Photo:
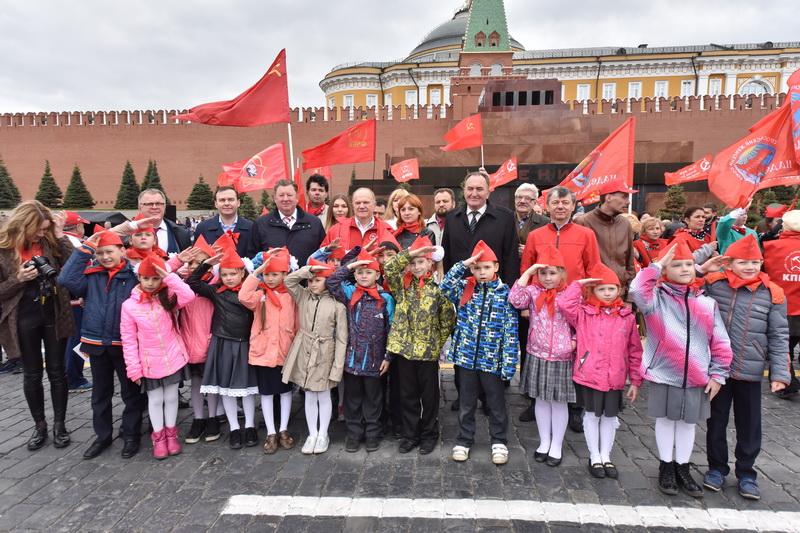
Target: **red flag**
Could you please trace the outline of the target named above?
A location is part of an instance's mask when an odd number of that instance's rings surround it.
[[[790,106],[782,106],[756,124],[748,135],[718,153],[714,159],[708,177],[709,190],[729,207],[744,207],[757,190],[775,186],[800,183],[800,166],[795,158],[791,129],[792,123]]]
[[[495,173],[490,175],[490,192],[503,185],[509,183],[518,179],[518,170],[516,157],[513,157],[506,161],[505,161]]]
[[[332,165],[375,161],[376,119],[371,119],[357,124],[349,128],[340,134],[317,146],[303,151],[303,171],[312,168]]]
[[[261,214],[261,216],[265,216],[269,214],[269,213],[266,207],[262,207]]]
[[[295,170],[294,177],[294,181],[297,187],[298,203],[298,207],[303,210],[307,210],[307,204],[305,194],[305,188],[302,177],[302,172],[299,166]]]
[[[635,117],[631,117],[612,133],[599,145],[559,184],[575,192],[578,200],[602,194],[604,190],[617,186],[628,190],[633,185],[633,172],[635,121]]]
[[[281,179],[286,179],[288,174],[284,143],[278,143],[267,148],[248,159],[222,165],[224,172],[240,194],[241,193],[271,188]]]
[[[480,113],[466,118],[461,121],[444,135],[444,139],[448,144],[440,148],[444,151],[451,151],[467,149],[481,146],[483,143],[482,122]]]
[[[330,166],[324,166],[320,167],[313,168],[308,170],[309,175],[320,175],[330,180],[332,179],[332,171]]]
[[[791,111],[791,124],[792,140],[794,148],[795,160],[800,164],[800,69],[793,73],[788,80],[789,90],[788,98]]]
[[[406,182],[411,180],[420,178],[419,171],[419,162],[417,158],[405,160],[391,166],[391,173],[399,183]]]
[[[713,159],[713,154],[707,154],[701,159],[674,172],[668,172],[664,173],[665,183],[668,186],[697,181],[708,180],[708,171],[710,170]]]
[[[176,119],[203,123],[216,126],[256,126],[274,123],[290,123],[290,118],[286,64],[286,53],[284,48],[278,55],[264,76],[254,85],[238,96],[231,100],[207,103],[193,107],[186,114],[177,115]]]

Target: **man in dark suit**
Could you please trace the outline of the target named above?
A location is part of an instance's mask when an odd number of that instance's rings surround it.
[[[311,215],[298,207],[297,186],[294,181],[283,179],[276,183],[274,190],[274,196],[276,208],[268,214],[260,217],[255,221],[251,234],[252,245],[258,251],[264,251],[270,248],[286,246],[290,254],[296,258],[300,267],[305,266],[309,256],[318,249],[325,236],[324,228],[318,217]]]
[[[166,196],[160,189],[146,189],[139,194],[138,201],[139,214],[145,217],[156,217],[160,222],[153,222],[156,229],[157,244],[163,250],[169,253],[178,253],[191,246],[191,235],[189,230],[171,221],[164,219],[166,208]]]
[[[218,215],[200,222],[195,229],[194,236],[195,241],[202,235],[208,244],[212,244],[227,231],[239,234],[237,245],[237,254],[242,257],[253,257],[258,250],[253,249],[251,232],[254,222],[238,215],[240,203],[236,190],[230,186],[217,187],[214,197],[215,206],[218,211]]]

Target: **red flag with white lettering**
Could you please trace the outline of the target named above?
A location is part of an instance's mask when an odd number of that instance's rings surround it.
[[[307,170],[312,168],[325,166],[375,161],[376,120],[372,119],[358,123],[320,145],[303,151],[303,170]]]
[[[518,169],[516,157],[513,157],[503,163],[496,172],[490,175],[490,192],[503,185],[515,181],[518,177]]]
[[[323,167],[318,167],[306,170],[309,175],[320,175],[324,177],[330,181],[332,178],[332,170],[330,166],[321,166]]]
[[[708,179],[708,171],[710,170],[713,159],[713,154],[707,154],[701,159],[674,172],[668,172],[664,173],[665,183],[668,186],[676,185],[689,182],[700,181]]]
[[[224,173],[240,193],[271,188],[279,179],[286,179],[288,175],[287,161],[284,143],[278,143],[269,147],[248,159],[222,165]]]
[[[466,118],[461,121],[444,135],[444,139],[448,145],[441,147],[441,151],[451,151],[462,150],[481,146],[483,143],[482,122],[480,113]]]
[[[391,165],[391,174],[394,176],[395,180],[401,183],[420,178],[419,171],[419,163],[417,158],[413,158]]]
[[[635,117],[631,117],[615,130],[582,161],[559,185],[565,187],[575,192],[578,200],[612,192],[636,192],[630,189],[633,183],[634,140],[635,132]]]

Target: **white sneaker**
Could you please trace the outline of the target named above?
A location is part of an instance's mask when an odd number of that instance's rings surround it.
[[[492,445],[492,451],[491,453],[492,461],[495,465],[499,465],[506,464],[508,460],[508,450],[506,445],[500,443]]]
[[[323,453],[327,451],[330,443],[329,437],[326,433],[325,435],[320,435],[316,438],[316,442],[312,452],[315,454],[319,454]]]
[[[463,446],[457,445],[452,448],[452,459],[457,462],[464,462],[468,460],[469,454],[470,449]]]
[[[315,449],[317,441],[317,436],[309,435],[304,444],[301,450],[302,454],[310,455],[315,453]]]

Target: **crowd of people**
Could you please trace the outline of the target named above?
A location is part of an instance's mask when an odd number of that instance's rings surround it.
[[[515,191],[513,211],[490,201],[489,176],[481,170],[465,176],[462,203],[450,188],[436,189],[428,219],[420,197],[400,187],[383,202],[367,187],[329,198],[329,182],[321,175],[310,176],[306,185],[307,206],[300,208],[296,183],[282,179],[274,188],[275,209],[253,221],[238,216],[239,197],[232,187],[219,187],[214,195],[217,213],[189,229],[165,219],[166,199],[160,190],[143,190],[134,220],[84,233],[87,222],[75,213],[52,212],[35,200],[20,203],[0,229],[0,341],[8,357],[0,371],[22,368],[24,392],[35,426],[26,447],[34,452],[51,438],[45,413],[43,375],[46,370],[53,404],[52,442],[57,448],[70,445],[67,416],[68,390],[91,390],[95,438],[83,458],[94,459],[112,444],[112,399],[117,381],[124,406],[121,431],[125,459],[139,452],[144,411],[148,414],[153,457],[160,460],[181,453],[182,445],[219,440],[226,422],[230,449],[261,445],[267,455],[294,448],[296,439],[288,430],[293,394],[302,393],[307,431],[302,454],[324,454],[330,446],[329,423],[339,417],[346,424],[345,451],[377,451],[386,433],[398,437],[398,453],[430,454],[439,446],[440,361],[454,365],[459,428],[450,455],[455,462],[468,461],[475,441],[477,407],[489,418],[490,460],[499,466],[509,461],[506,389],[520,371],[520,390],[531,402],[518,418],[535,422],[540,440],[532,459],[558,468],[567,427],[585,433],[588,476],[618,478],[612,455],[619,413],[647,389],[647,412],[655,421],[660,491],[702,497],[703,488],[720,491],[729,472],[727,426],[731,407],[736,428],[735,471],[740,495],[753,500],[760,497],[754,466],[761,444],[761,382],[767,369],[772,392],[788,399],[799,392],[790,357],[800,338],[800,273],[800,211],[776,210],[760,233],[746,227],[746,209],[734,210],[719,219],[713,206],[687,208],[680,226],[645,215],[628,215],[631,189],[611,183],[601,192],[598,207],[578,214],[575,194],[562,186],[549,190],[542,205],[535,184],[523,183]],[[707,422],[708,469],[700,483],[691,477],[690,462],[697,422]],[[194,420],[183,436],[178,428],[179,388],[187,383]],[[262,444],[255,416],[259,403],[267,434]],[[83,376],[83,359],[89,360],[92,383]]]

